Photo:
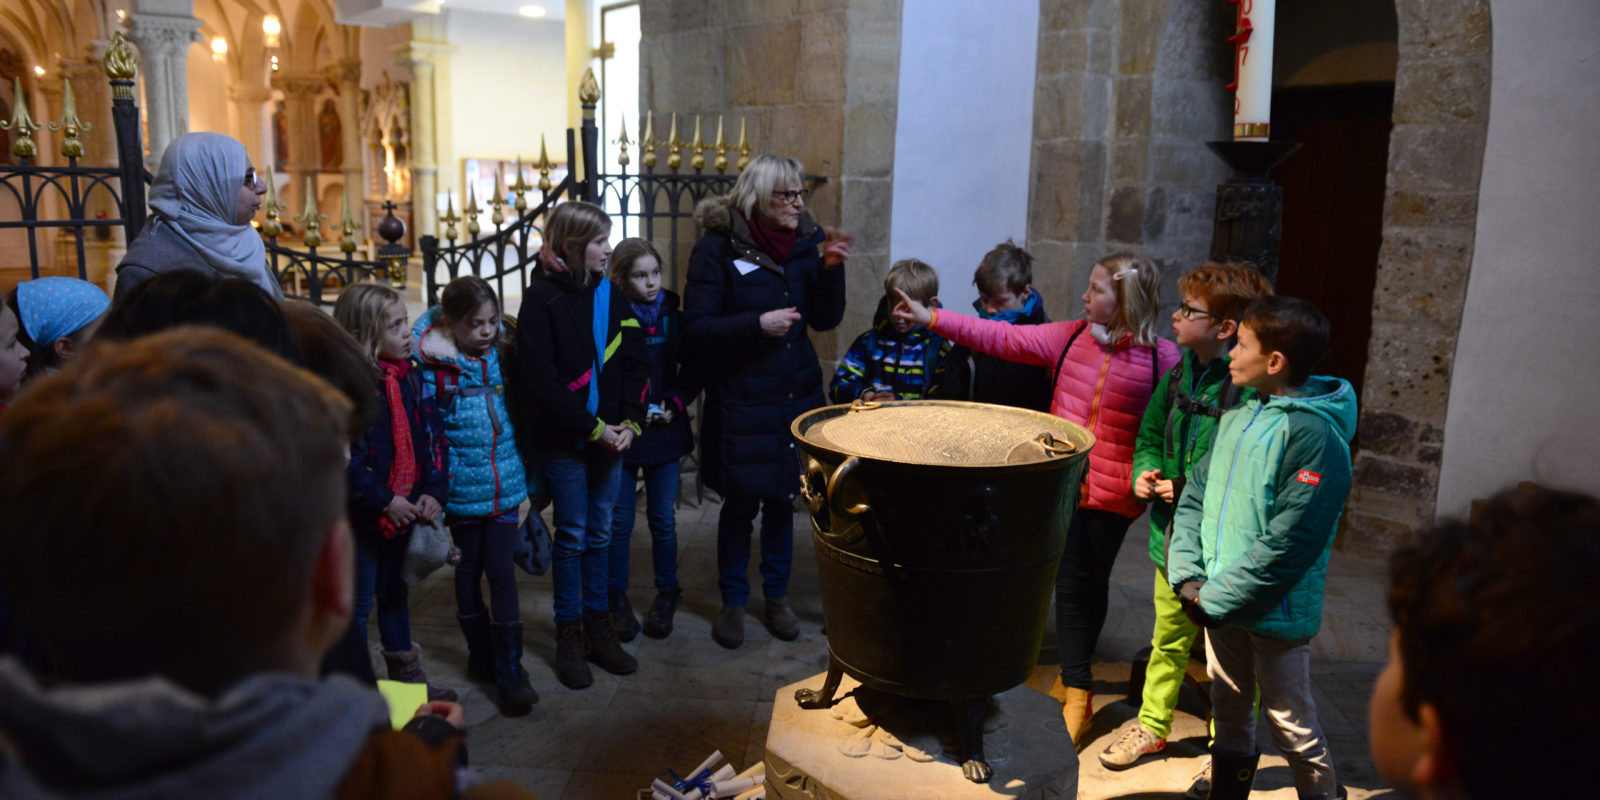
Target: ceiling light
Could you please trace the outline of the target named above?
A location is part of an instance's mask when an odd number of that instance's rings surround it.
[[[36,65],[33,69],[35,75],[41,77],[45,75],[46,71],[44,67]]]
[[[227,53],[228,49],[227,41],[222,36],[217,36],[212,39],[210,44],[212,52],[219,55]]]
[[[268,15],[263,20],[262,24],[263,32],[270,36],[281,34],[281,21],[274,15]]]
[[[520,6],[518,13],[522,16],[532,18],[544,17],[548,11],[542,6],[534,5]]]

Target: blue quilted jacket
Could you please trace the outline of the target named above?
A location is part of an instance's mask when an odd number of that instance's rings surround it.
[[[443,418],[450,472],[449,491],[445,511],[452,516],[467,517],[496,516],[515,509],[527,498],[527,482],[506,402],[505,386],[499,353],[492,347],[482,359],[462,354],[439,321],[439,309],[435,307],[422,314],[413,327],[418,357],[423,369],[423,397],[436,403]]]

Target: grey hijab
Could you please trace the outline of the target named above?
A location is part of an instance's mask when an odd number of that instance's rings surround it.
[[[233,224],[238,195],[250,162],[243,144],[226,135],[209,132],[188,133],[172,141],[165,152],[149,194],[149,204],[156,213],[170,221],[173,231],[197,250],[209,266],[226,276],[250,280],[275,297],[282,297],[281,288],[268,272],[263,241],[253,226]]]

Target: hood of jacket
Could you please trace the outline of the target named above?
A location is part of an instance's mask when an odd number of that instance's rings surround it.
[[[11,798],[75,797],[85,798],[232,797],[236,798],[327,797],[338,789],[352,761],[375,731],[388,727],[388,710],[377,692],[343,676],[320,680],[284,673],[264,673],[251,676],[216,698],[205,698],[157,676],[119,683],[41,687],[14,657],[0,661],[0,796]]]
[[[1267,401],[1268,405],[1286,413],[1310,413],[1323,417],[1346,443],[1352,440],[1356,430],[1357,420],[1357,401],[1351,384],[1340,378],[1328,376],[1312,376],[1291,394],[1274,396]]]
[[[733,205],[730,195],[713,195],[702,200],[696,206],[693,214],[695,223],[707,231],[721,233],[730,237],[742,250],[752,251],[744,255],[764,265],[776,269],[779,265],[772,264],[770,258],[757,246],[749,229],[750,222]],[[803,247],[821,233],[821,229],[808,212],[802,211],[795,232],[797,248]]]

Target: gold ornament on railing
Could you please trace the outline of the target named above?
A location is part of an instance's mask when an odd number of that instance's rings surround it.
[[[715,145],[716,153],[716,157],[713,163],[719,173],[725,172],[728,166],[728,160],[726,156],[727,148],[724,136],[723,120],[723,116],[719,114],[718,119]]]
[[[306,207],[303,213],[293,217],[294,221],[302,223],[306,228],[302,237],[303,245],[309,248],[317,248],[322,242],[320,231],[320,223],[327,220],[327,216],[319,213],[317,203],[314,179],[308,175],[307,180],[307,200]]]
[[[62,120],[59,124],[55,122],[49,123],[49,130],[54,131],[64,131],[64,136],[60,146],[61,155],[68,158],[77,158],[83,155],[83,146],[78,137],[79,133],[91,130],[91,125],[80,120],[76,111],[70,80],[63,79],[64,92]]]
[[[644,130],[639,145],[643,153],[641,163],[643,167],[654,168],[656,161],[655,149],[659,143],[653,140],[653,111],[647,111],[647,117]]]
[[[17,137],[12,146],[12,154],[19,158],[31,158],[37,154],[37,146],[32,138],[32,134],[40,130],[45,126],[33,121],[27,109],[26,98],[22,91],[19,76],[14,81],[13,99],[16,104],[11,121],[0,121],[0,130],[14,131]]]
[[[736,169],[741,172],[748,166],[750,150],[746,133],[746,120],[741,116],[740,137],[738,147],[739,158],[736,163]]]
[[[706,163],[704,156],[704,152],[706,148],[701,132],[701,117],[697,115],[695,121],[695,126],[693,138],[691,145],[693,149],[694,154],[691,160],[691,167],[698,171],[703,170]]]
[[[114,99],[134,99],[133,86],[137,73],[137,62],[122,33],[117,32],[112,35],[110,43],[102,60],[104,69],[113,86]]]
[[[286,211],[287,207],[279,203],[277,197],[272,168],[269,164],[266,169],[266,200],[264,204],[265,220],[261,226],[262,233],[270,238],[277,238],[282,232],[282,225],[279,218],[281,212]]]
[[[351,214],[348,198],[348,188],[342,192],[342,203],[341,218],[338,226],[341,236],[339,247],[341,251],[347,254],[353,254],[356,250],[358,245],[354,235],[355,231],[362,229],[362,225],[354,220]]]
[[[453,205],[453,197],[447,193],[447,211],[440,221],[444,227],[443,232],[444,237],[453,245],[459,234],[457,227],[462,219],[455,212]]]
[[[540,176],[538,183],[538,188],[544,193],[548,193],[552,187],[552,183],[549,176],[551,172],[552,166],[548,158],[544,135],[541,133],[541,138],[540,159],[538,165]]]
[[[505,218],[503,212],[503,208],[505,204],[505,196],[501,181],[501,177],[498,170],[495,175],[494,196],[490,203],[493,210],[491,217],[491,222],[497,227],[503,224]]]
[[[518,154],[515,168],[516,174],[515,181],[509,188],[516,195],[513,207],[519,216],[526,211],[527,205],[525,193],[533,188],[525,182],[523,172],[523,164]]]
[[[586,68],[585,72],[580,81],[578,95],[581,105],[592,105],[597,104],[601,96],[600,89],[592,68]]]
[[[619,166],[625,167],[630,163],[630,159],[627,150],[629,142],[626,129],[625,115],[619,115],[620,127],[620,131],[619,138],[614,142],[619,145],[620,149],[617,159]]]
[[[469,235],[474,238],[480,233],[481,227],[478,219],[481,213],[481,209],[478,205],[475,196],[475,188],[469,181],[468,188],[468,203],[463,212],[467,215]]]
[[[681,154],[684,144],[678,137],[677,112],[673,112],[671,119],[669,138],[666,143],[669,148],[668,167],[675,171],[681,166],[682,161]]]

